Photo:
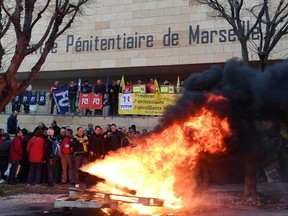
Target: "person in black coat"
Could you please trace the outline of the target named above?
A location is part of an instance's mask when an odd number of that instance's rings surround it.
[[[111,134],[108,138],[108,141],[110,149],[109,150],[115,151],[120,148],[125,146],[122,146],[122,140],[124,136],[125,135],[121,132],[123,131],[118,130],[116,125],[115,124],[111,124]]]
[[[92,87],[93,86],[89,85],[89,81],[87,80],[85,80],[83,85],[81,87],[81,93],[87,94],[92,92]],[[91,115],[92,113],[93,112],[89,109],[86,109],[85,111],[85,115],[89,115],[87,114]]]
[[[13,113],[13,114],[10,115],[7,120],[7,131],[9,134],[13,134],[14,135],[18,129],[19,131],[20,129],[20,127],[19,126],[17,117],[19,113],[17,113],[19,112],[15,110]]]
[[[118,101],[119,91],[119,87],[116,82],[116,81],[113,80],[111,84],[108,89],[109,97],[108,99],[109,103],[109,110],[108,112],[110,116],[114,116],[118,114]]]
[[[89,139],[88,151],[90,156],[90,161],[95,161],[96,159],[103,158],[105,153],[104,144],[104,137],[102,128],[99,126],[95,126],[95,133],[92,134]]]
[[[101,80],[97,80],[97,82],[95,86],[94,87],[94,93],[97,94],[102,94],[102,98],[104,96],[105,92],[105,86],[102,82]],[[95,115],[102,115],[102,108],[100,109],[95,109],[94,114]]]

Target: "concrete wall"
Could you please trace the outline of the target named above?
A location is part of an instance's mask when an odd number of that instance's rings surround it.
[[[87,128],[88,123],[92,123],[94,126],[99,125],[105,130],[107,124],[115,123],[118,127],[125,127],[128,129],[132,124],[136,125],[138,131],[143,132],[141,131],[145,128],[151,131],[157,123],[160,117],[122,117],[124,116],[118,117],[95,117],[77,116],[43,115],[29,115],[31,114],[25,115],[20,113],[18,117],[19,124],[21,128],[26,128],[32,132],[39,122],[43,122],[48,128],[50,126],[52,121],[55,120],[59,126],[70,126],[75,132],[77,127],[82,126],[83,128]],[[0,114],[0,128],[4,128],[6,132],[6,123],[9,116],[8,114]]]

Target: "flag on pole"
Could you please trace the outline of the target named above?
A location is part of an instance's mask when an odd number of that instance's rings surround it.
[[[108,106],[109,104],[108,103],[109,95],[108,91],[109,93],[109,73],[107,76],[105,88],[106,88],[105,91],[104,97],[103,100],[103,106]]]
[[[156,100],[159,100],[157,101],[161,100],[162,96],[160,90],[157,80],[155,78],[154,83],[154,89],[155,87],[154,91],[156,95]]]
[[[78,105],[79,104],[79,100],[81,89],[81,78],[79,78],[78,81],[77,87],[78,85],[76,100],[76,104]]]
[[[125,89],[125,85],[124,74],[121,79],[120,85],[120,89],[119,89],[122,93]]]
[[[107,76],[105,88],[106,88],[105,91],[107,93],[108,93],[109,87],[109,73]]]
[[[179,95],[180,91],[180,80],[179,75],[177,79],[176,89],[176,93],[178,93]]]

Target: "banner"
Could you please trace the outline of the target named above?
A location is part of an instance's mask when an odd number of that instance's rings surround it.
[[[119,94],[119,103],[118,112],[119,114],[146,115],[151,115],[160,116],[162,115],[164,111],[166,106],[175,104],[176,100],[182,95],[178,94],[161,94],[161,99],[158,98],[156,94],[134,93],[130,94]]]
[[[30,98],[30,92],[25,92],[25,90],[22,94],[22,97],[21,104],[25,105],[29,104]]]
[[[21,104],[21,93],[20,95],[14,96],[16,97],[12,100],[12,104]]]
[[[30,93],[30,97],[29,104],[32,105],[36,105],[37,101],[37,92],[32,92]]]
[[[98,94],[92,93],[80,93],[79,104],[79,109],[102,109],[103,99],[103,95],[102,93]]]
[[[46,92],[45,91],[43,92],[39,91],[39,95],[38,100],[37,102],[39,106],[45,106],[46,104]]]
[[[92,102],[90,108],[91,109],[102,109],[103,98],[103,94],[101,93],[97,94],[93,93],[90,93],[91,101]]]
[[[55,104],[57,108],[57,114],[63,114],[67,113],[69,109],[68,107],[69,103],[68,94],[68,86],[67,84],[60,87],[59,87],[53,91],[53,95],[55,102]]]

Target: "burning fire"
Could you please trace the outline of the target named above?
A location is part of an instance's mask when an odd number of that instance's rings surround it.
[[[165,200],[165,206],[172,208],[182,208],[184,196],[183,198],[180,193],[176,195],[175,188],[181,187],[181,185],[175,185],[176,182],[180,183],[186,179],[177,172],[178,167],[186,167],[189,172],[193,172],[200,152],[207,152],[211,154],[224,153],[227,149],[224,142],[224,138],[231,135],[229,124],[227,118],[221,118],[206,108],[202,108],[197,115],[188,117],[186,121],[181,123],[175,122],[158,134],[154,134],[145,140],[136,140],[137,147],[131,148],[124,148],[120,149],[116,152],[110,152],[104,160],[100,160],[81,169],[92,174],[105,179],[107,184],[98,185],[98,189],[104,192],[119,194],[124,190],[119,190],[119,186],[136,191],[136,197],[150,197],[159,198]],[[209,95],[209,101],[222,100],[225,99]],[[184,189],[189,191],[189,188]]]

